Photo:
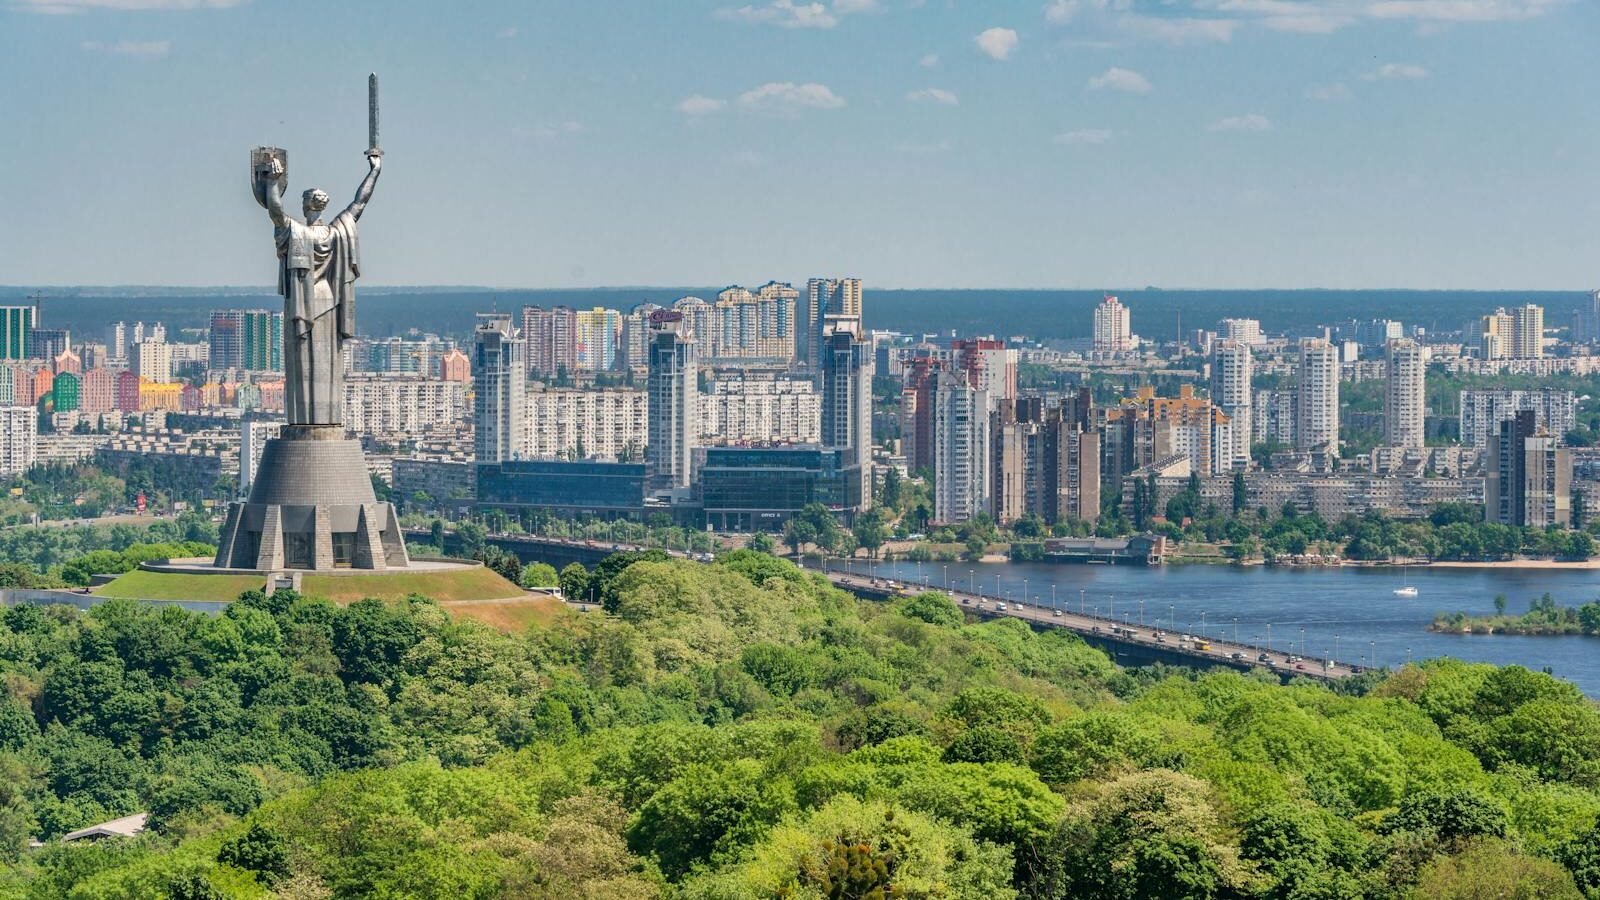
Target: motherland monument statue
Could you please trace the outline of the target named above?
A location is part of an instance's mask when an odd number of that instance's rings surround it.
[[[214,566],[220,569],[259,571],[405,568],[410,564],[393,505],[377,501],[358,441],[347,438],[343,426],[344,376],[341,347],[355,335],[355,282],[360,274],[357,223],[372,196],[384,157],[378,146],[377,77],[369,76],[369,146],[364,152],[369,168],[351,204],[325,224],[322,218],[330,197],[317,188],[302,194],[303,222],[283,207],[288,178],[286,150],[259,146],[251,152],[252,194],[272,219],[278,262],[278,290],[284,301],[283,339],[285,422],[279,437],[266,441],[248,499],[230,504]]]

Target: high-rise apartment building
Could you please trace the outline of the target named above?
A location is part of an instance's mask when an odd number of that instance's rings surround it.
[[[577,367],[577,312],[570,307],[559,305],[547,310],[537,306],[524,306],[521,311],[523,335],[527,346],[527,362],[529,375],[548,379],[563,374],[572,375]]]
[[[698,368],[694,342],[682,333],[683,315],[674,311],[658,311],[651,316],[653,329],[647,375],[648,435],[646,459],[649,482],[656,489],[681,489],[690,487],[692,472],[692,452],[697,439],[700,419],[698,409]]]
[[[471,369],[470,358],[458,348],[453,347],[440,357],[438,375],[442,380],[464,383],[471,382]]]
[[[1501,359],[1515,357],[1514,322],[1513,316],[1502,308],[1480,318],[1475,342],[1481,359]]]
[[[1569,450],[1559,447],[1555,437],[1537,426],[1534,411],[1524,410],[1499,423],[1485,472],[1485,519],[1493,523],[1538,528],[1569,525],[1571,521],[1571,490],[1572,462]]]
[[[532,459],[590,460],[643,463],[649,438],[647,392],[642,390],[547,388],[528,392],[523,443],[525,457]]]
[[[754,291],[735,285],[720,291],[710,310],[710,360],[729,363],[756,359],[787,365],[795,356],[795,308],[799,292],[789,285],[772,281]],[[705,337],[697,331],[704,326],[697,321],[689,323],[697,343],[705,342]]]
[[[163,340],[144,340],[134,346],[134,357],[132,371],[145,381],[155,383],[166,383],[172,381],[172,347]]]
[[[25,359],[31,356],[30,336],[38,324],[38,307],[34,305],[0,306],[0,359]]]
[[[364,374],[348,376],[344,385],[344,424],[347,432],[357,435],[421,435],[431,432],[453,430],[466,419],[466,387],[463,383],[412,374]]]
[[[1048,410],[1040,396],[1001,401],[991,415],[990,432],[990,513],[1001,523],[1010,523],[1031,513],[1050,523],[1078,520],[1091,523],[1098,520],[1100,500],[1100,435],[1089,428],[1092,414],[1087,390]]]
[[[1512,357],[1520,359],[1535,359],[1543,357],[1544,311],[1542,307],[1530,303],[1512,309]]]
[[[22,474],[32,468],[37,458],[37,441],[38,413],[34,407],[20,405],[0,407],[0,475],[11,476]]]
[[[650,336],[651,336],[650,315],[663,307],[653,302],[645,302],[637,305],[622,317],[621,335],[618,352],[618,368],[628,370],[637,375],[643,375],[647,373]]]
[[[968,386],[957,373],[942,370],[935,375],[931,389],[931,430],[933,447],[934,493],[934,520],[941,523],[965,522],[990,509],[990,449],[988,400],[985,391]]]
[[[217,371],[233,369],[261,372],[282,371],[283,323],[282,313],[263,309],[212,310],[209,317],[208,338],[208,367]]]
[[[702,423],[700,429],[703,444],[727,443],[732,444],[769,443],[794,444],[817,444],[821,442],[821,396],[812,380],[792,377],[761,378],[760,377],[718,377],[700,400]]]
[[[1214,345],[1210,379],[1211,401],[1231,419],[1231,440],[1232,469],[1242,469],[1248,467],[1251,457],[1251,444],[1253,433],[1253,362],[1250,344],[1242,339],[1229,338],[1220,340]]]
[[[955,340],[951,343],[952,357],[955,367],[964,374],[967,384],[987,392],[991,408],[995,408],[1000,401],[1017,398],[1017,374],[1019,354],[1015,348],[1007,348],[1003,340],[983,339]]]
[[[716,309],[713,304],[701,298],[690,296],[681,298],[673,303],[672,308],[683,316],[682,327],[683,334],[695,343],[697,360],[712,360],[717,356],[719,333]]]
[[[525,345],[509,314],[479,314],[474,334],[473,371],[474,397],[475,459],[480,466],[513,460],[517,457],[525,410],[526,374]]]
[[[926,356],[909,359],[904,369],[904,386],[901,393],[900,414],[901,452],[905,457],[909,471],[932,470],[934,464],[932,422],[933,408],[932,395],[936,374],[946,368],[944,361]]]
[[[252,372],[282,372],[284,368],[283,357],[283,312],[261,309],[241,311],[240,368]],[[214,360],[211,364],[213,368],[218,368]]]
[[[1531,411],[1535,417],[1535,427],[1548,432],[1559,441],[1576,426],[1577,396],[1573,391],[1549,388],[1530,390],[1480,389],[1462,390],[1459,395],[1460,441],[1464,446],[1488,448],[1498,431],[1499,423],[1523,411]]]
[[[588,310],[578,310],[575,315],[576,353],[576,370],[587,372],[608,372],[616,369],[618,361],[617,349],[621,331],[622,317],[618,311],[601,307],[595,307]]]
[[[872,495],[872,380],[875,360],[871,345],[860,338],[858,319],[839,320],[825,336],[820,361],[822,382],[821,434],[823,446],[843,450],[842,462],[846,477],[855,485],[847,492],[846,503],[859,511],[870,506]]]
[[[812,278],[808,280],[805,300],[800,317],[800,336],[797,341],[797,352],[800,359],[810,371],[817,371],[823,340],[826,318],[831,315],[861,319],[863,304],[861,279],[852,277],[836,278]]]
[[[1587,301],[1575,312],[1572,330],[1572,340],[1576,343],[1591,343],[1600,342],[1600,289],[1591,292]]]
[[[1248,318],[1229,318],[1221,320],[1218,324],[1218,337],[1239,342],[1251,347],[1263,343],[1263,338],[1259,320]]]
[[[1125,352],[1133,349],[1130,315],[1127,307],[1121,304],[1117,297],[1108,295],[1094,310],[1093,346],[1096,351],[1107,352]]]
[[[214,310],[209,313],[207,335],[210,366],[218,370],[242,368],[243,325],[242,310]]]
[[[1385,442],[1387,446],[1421,449],[1425,444],[1425,373],[1426,361],[1424,348],[1414,340],[1401,338],[1390,341],[1387,349],[1385,403]]]
[[[1151,386],[1140,387],[1134,398],[1124,398],[1118,406],[1096,412],[1102,434],[1102,471],[1108,484],[1116,484],[1136,469],[1178,456],[1187,457],[1193,471],[1203,477],[1231,471],[1234,467],[1233,420],[1209,399],[1196,396],[1192,386],[1182,384],[1177,397],[1158,397]]]
[[[31,331],[28,339],[29,357],[34,359],[51,360],[69,348],[71,344],[70,331],[63,329],[55,329],[34,327]]]
[[[106,340],[108,355],[114,360],[126,360],[128,352],[129,330],[126,322],[118,321],[107,327]]]
[[[106,368],[90,368],[83,373],[80,384],[79,410],[84,413],[97,414],[111,412],[115,407],[115,376]]]
[[[1337,453],[1339,448],[1339,382],[1340,366],[1337,348],[1327,340],[1318,338],[1302,338],[1299,345],[1300,355],[1297,372],[1297,396],[1296,447],[1302,451]]]

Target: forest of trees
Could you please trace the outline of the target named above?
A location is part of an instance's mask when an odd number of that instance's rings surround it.
[[[1335,685],[1280,684],[1265,675],[1122,669],[1066,631],[1034,632],[1016,620],[974,622],[938,593],[882,604],[857,601],[780,559],[746,549],[711,564],[627,558],[577,574],[606,613],[570,613],[518,636],[450,618],[428,599],[335,605],[289,593],[247,593],[219,617],[117,601],[87,611],[19,606],[0,616],[0,896],[32,898],[398,897],[651,898],[1113,898],[1600,897],[1600,710],[1569,684],[1525,669],[1438,661]],[[142,810],[153,827],[137,839],[65,845],[49,840],[71,828]]]

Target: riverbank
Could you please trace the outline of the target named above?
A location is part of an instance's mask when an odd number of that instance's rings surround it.
[[[1566,561],[1547,559],[1514,558],[1510,560],[1492,561],[1438,561],[1425,564],[1431,568],[1491,569],[1565,570],[1577,571],[1600,570],[1600,558],[1578,561]]]

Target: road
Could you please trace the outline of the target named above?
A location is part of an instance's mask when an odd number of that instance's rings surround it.
[[[1144,627],[1102,617],[1073,612],[1064,607],[1058,612],[1049,607],[1029,606],[956,590],[945,592],[965,610],[984,617],[1008,616],[1039,625],[1068,629],[1086,637],[1136,646],[1145,646],[1215,664],[1249,665],[1268,669],[1277,674],[1301,675],[1317,679],[1336,679],[1358,674],[1361,667],[1334,660],[1292,657],[1278,650],[1267,654],[1267,662],[1259,660],[1266,648],[1244,643],[1236,643],[1213,636],[1191,635],[1192,640],[1184,641],[1182,634],[1160,631],[1154,626]],[[829,572],[828,577],[838,587],[855,592],[883,593],[889,585],[895,585],[897,593],[911,594],[924,589],[914,585],[837,572]]]

